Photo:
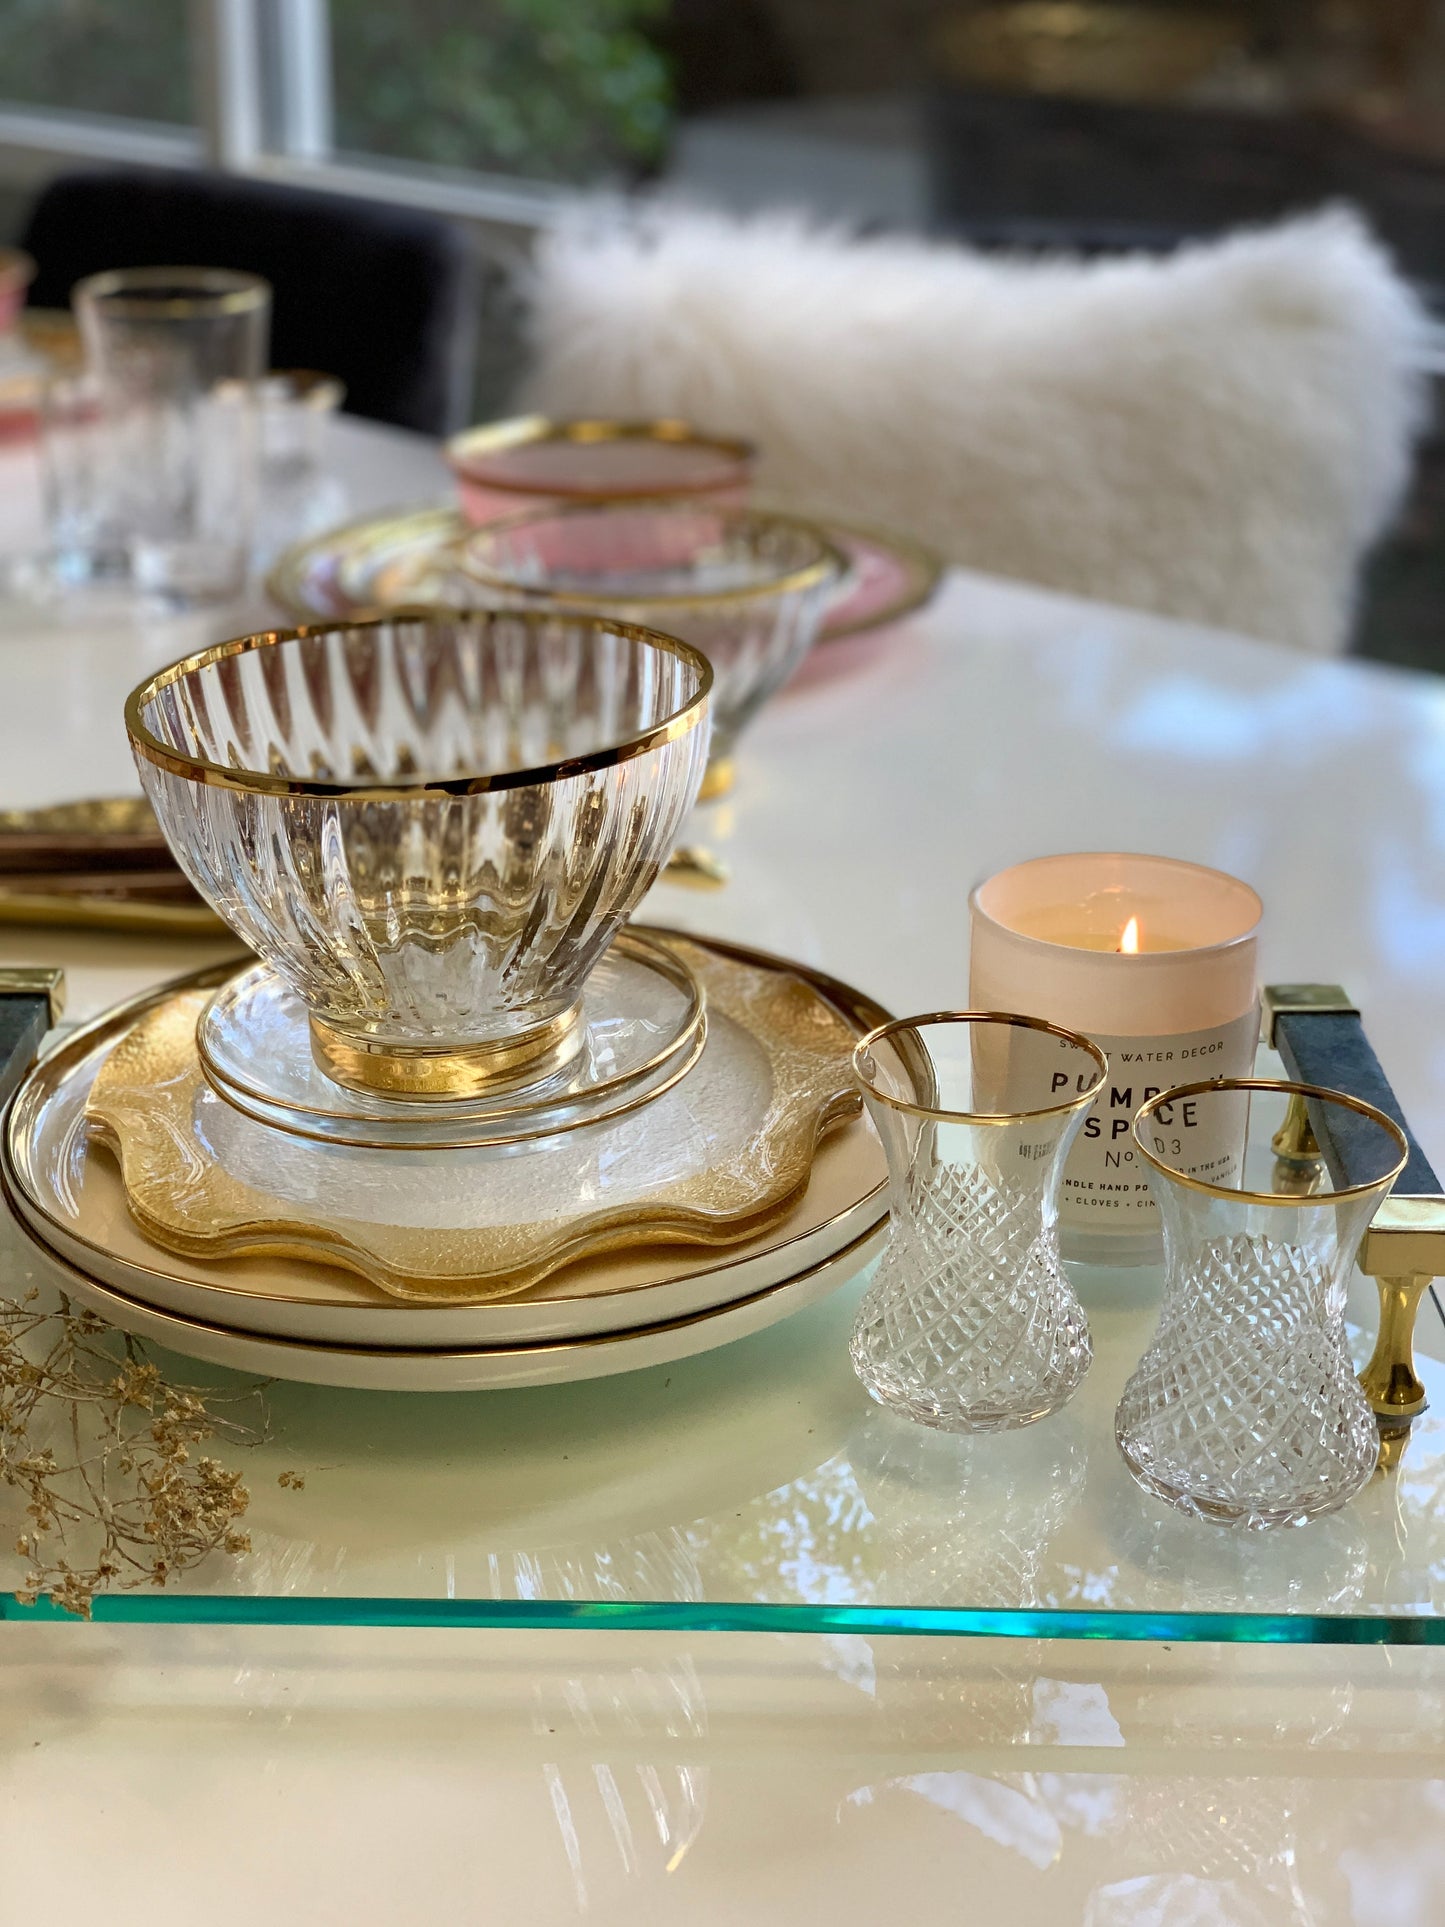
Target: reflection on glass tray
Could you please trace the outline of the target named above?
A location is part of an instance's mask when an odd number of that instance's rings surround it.
[[[185,1595],[152,1591],[97,1599],[96,1616],[156,1621],[416,1625],[477,1624],[887,1633],[942,1632],[1113,1638],[1445,1643],[1445,1365],[1421,1361],[1434,1409],[1417,1423],[1399,1471],[1378,1477],[1345,1511],[1297,1531],[1239,1537],[1173,1515],[1134,1488],[1113,1443],[1114,1403],[1153,1326],[1157,1274],[1096,1276],[1090,1300],[1097,1360],[1080,1394],[1061,1415],[1021,1432],[967,1440],[917,1429],[872,1405],[851,1372],[846,1346],[862,1279],[772,1329],[708,1354],[605,1380],[480,1397],[346,1392],[277,1382],[268,1389],[271,1438],[241,1460],[251,1492],[251,1556],[204,1571]],[[10,1291],[49,1281],[16,1226],[0,1228]],[[234,1375],[181,1360],[171,1368],[185,1380],[237,1386]],[[1438,1355],[1443,1327],[1427,1301],[1421,1341]],[[5,1540],[0,1585],[14,1587],[24,1567]],[[1372,1331],[1374,1286],[1363,1285],[1355,1309]],[[301,1473],[304,1491],[278,1486],[281,1471]],[[0,1596],[0,1615],[35,1616]]]
[[[279,559],[266,584],[270,597],[299,622],[343,619],[410,605],[472,606],[482,598],[478,584],[460,568],[454,552],[471,529],[456,509],[433,507],[369,517],[298,544]],[[883,628],[927,604],[943,573],[939,559],[920,545],[883,529],[829,522],[826,533],[847,553],[851,567],[847,588],[824,619],[818,640],[826,642]]]

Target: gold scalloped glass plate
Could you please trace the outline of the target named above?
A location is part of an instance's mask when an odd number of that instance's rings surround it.
[[[434,507],[368,517],[313,537],[287,551],[274,567],[266,585],[270,597],[298,621],[359,619],[407,606],[465,606],[478,600],[479,588],[456,564],[453,553],[471,527],[454,507]],[[851,571],[846,587],[823,620],[818,639],[824,643],[882,629],[926,605],[937,589],[944,568],[939,558],[917,542],[876,527],[825,521],[824,533],[848,555]]]
[[[206,1000],[202,990],[176,991],[136,1018],[95,1071],[84,1122],[119,1158],[131,1213],[150,1241],[191,1258],[273,1255],[322,1258],[409,1302],[503,1299],[526,1291],[562,1265],[651,1242],[726,1247],[784,1220],[803,1194],[820,1137],[860,1110],[848,1060],[856,1035],[838,1010],[792,971],[760,968],[676,938],[672,940],[707,991],[710,1031],[699,1061],[678,1085],[624,1116],[553,1137],[502,1147],[397,1151],[322,1144],[278,1132],[226,1105],[205,1082],[194,1049],[194,1023]]]
[[[227,975],[226,966],[213,966],[121,1005],[63,1039],[27,1077],[3,1138],[6,1179],[17,1211],[43,1244],[99,1283],[174,1316],[302,1343],[387,1348],[467,1348],[563,1342],[699,1314],[786,1281],[833,1258],[884,1222],[887,1176],[876,1135],[861,1116],[830,1131],[818,1148],[803,1195],[776,1225],[720,1250],[659,1244],[620,1250],[563,1267],[518,1297],[474,1304],[403,1301],[318,1258],[184,1258],[148,1241],[128,1211],[116,1161],[88,1132],[83,1113],[98,1064],[138,1017],[179,988],[208,991]],[[887,1016],[875,1000],[808,969],[712,940],[705,948],[748,964],[800,974],[860,1036]]]

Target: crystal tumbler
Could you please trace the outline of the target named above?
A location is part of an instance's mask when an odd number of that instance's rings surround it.
[[[1377,1425],[1350,1363],[1343,1321],[1349,1273],[1368,1223],[1406,1161],[1405,1135],[1386,1115],[1355,1098],[1309,1086],[1255,1079],[1224,1079],[1175,1087],[1143,1105],[1134,1133],[1163,1220],[1166,1274],[1164,1302],[1155,1338],[1126,1385],[1116,1416],[1116,1438],[1132,1475],[1146,1490],[1198,1519],[1251,1529],[1300,1524],[1343,1506],[1372,1476],[1378,1457]],[[1272,1189],[1272,1139],[1291,1095],[1302,1097],[1321,1140],[1348,1146],[1350,1168],[1366,1180],[1302,1195]],[[1226,1159],[1216,1181],[1190,1171],[1192,1139],[1221,1128],[1219,1112],[1234,1110],[1228,1135],[1244,1130],[1244,1176]]]
[[[739,732],[800,664],[849,565],[823,532],[793,517],[730,509],[682,498],[653,501],[584,502],[529,510],[478,529],[464,545],[464,566],[490,598],[505,604],[605,614],[680,636],[708,657],[714,673],[712,762],[703,796],[721,794],[730,784],[729,760]]]
[[[123,270],[88,277],[74,289],[73,303],[89,363],[99,383],[113,449],[114,507],[127,535],[134,583],[143,590],[184,603],[238,595],[245,585],[255,504],[257,444],[253,386],[265,368],[271,304],[271,287],[258,276],[218,269],[179,267]]]
[[[1086,1318],[1060,1261],[1056,1229],[1063,1162],[1107,1073],[1107,1058],[1090,1040],[1037,1019],[1001,1013],[938,1013],[884,1024],[861,1041],[854,1054],[854,1071],[884,1146],[890,1173],[891,1240],[860,1309],[850,1348],[855,1368],[872,1398],[942,1431],[987,1432],[1027,1425],[1061,1406],[1078,1388],[1093,1356]]]

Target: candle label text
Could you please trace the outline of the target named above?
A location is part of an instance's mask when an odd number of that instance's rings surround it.
[[[1093,1038],[1109,1057],[1110,1077],[1089,1113],[1065,1168],[1060,1208],[1060,1228],[1153,1229],[1159,1220],[1132,1133],[1134,1115],[1146,1100],[1175,1085],[1252,1074],[1258,1035],[1258,1013],[1252,1010],[1231,1023],[1208,1030],[1165,1038]],[[1246,1115],[1242,1093],[1238,1105],[1215,1102],[1202,1106],[1185,1098],[1157,1115],[1156,1123],[1166,1139],[1165,1160],[1187,1174],[1212,1183],[1230,1183],[1236,1176],[1243,1147]],[[1072,1068],[1054,1073],[1055,1088],[1062,1097],[1075,1084]]]

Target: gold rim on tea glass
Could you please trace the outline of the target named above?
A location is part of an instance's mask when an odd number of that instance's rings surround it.
[[[147,707],[168,687],[214,664],[245,653],[339,633],[358,634],[390,627],[407,616],[397,612],[359,622],[332,621],[250,634],[212,646],[172,664],[142,681],[125,700],[125,723],[133,749],[152,764],[186,780],[250,794],[372,800],[404,799],[424,794],[470,796],[509,789],[538,786],[622,764],[662,744],[682,738],[703,719],[713,684],[712,667],[701,652],[671,635],[600,616],[590,625],[593,630],[648,644],[689,664],[698,676],[698,688],[682,707],[648,730],[604,749],[530,768],[459,777],[417,777],[376,783],[293,777],[228,765],[176,750],[157,737],[143,719]],[[550,619],[546,611],[507,611],[502,619],[493,611],[468,612],[466,620],[506,619],[539,628]],[[417,611],[416,621],[446,621],[446,613]]]
[[[487,473],[486,460],[519,448],[548,442],[588,447],[617,442],[649,442],[691,448],[718,456],[722,473],[690,485],[672,483],[654,492],[632,487],[626,491],[631,496],[672,495],[685,496],[704,495],[744,484],[757,453],[755,445],[743,439],[708,434],[679,419],[621,420],[600,418],[557,421],[539,414],[475,426],[449,439],[444,450],[448,465],[463,479],[506,494],[599,501],[613,499],[605,492],[552,481],[526,481]]]
[[[1362,1099],[1323,1087],[1282,1080],[1251,1078],[1220,1078],[1175,1086],[1147,1100],[1137,1111],[1133,1128],[1135,1142],[1149,1165],[1172,1183],[1210,1197],[1254,1205],[1286,1206],[1297,1211],[1313,1201],[1332,1206],[1342,1201],[1363,1198],[1390,1186],[1408,1162],[1409,1146],[1403,1130],[1382,1111]],[[1231,1091],[1277,1095],[1338,1106],[1358,1114],[1382,1128],[1398,1147],[1398,1162],[1369,1182],[1323,1192],[1302,1198],[1298,1193],[1266,1192],[1213,1184],[1181,1171],[1157,1157],[1144,1141],[1141,1127],[1165,1105],[1204,1095]]]
[[[463,566],[474,579],[489,588],[550,609],[582,613],[647,605],[660,611],[711,611],[795,593],[846,578],[849,560],[821,526],[802,517],[746,508],[729,509],[700,503],[688,496],[673,493],[663,496],[622,496],[554,502],[497,518],[477,528],[461,547]],[[727,529],[749,526],[785,529],[813,543],[814,559],[765,579],[719,590],[663,593],[643,588],[608,590],[533,583],[477,559],[476,551],[493,539],[549,521],[620,514],[644,508],[653,511],[675,508],[714,515]]]
[[[1099,1046],[1081,1034],[1040,1019],[1013,1013],[989,1011],[939,1011],[911,1017],[896,1018],[875,1028],[862,1038],[853,1051],[852,1061],[855,1080],[868,1095],[891,1110],[929,1120],[980,1125],[1011,1125],[1023,1121],[1059,1116],[1088,1106],[1099,1094],[1108,1078],[1108,1058]],[[864,1068],[865,1062],[878,1042],[937,1025],[966,1023],[1006,1025],[1048,1034],[1086,1053],[1098,1066],[1098,1075],[1085,1091],[1062,1103],[1018,1112],[994,1113],[955,1111],[901,1099],[884,1090]],[[910,1070],[924,1068],[910,1064]]]

